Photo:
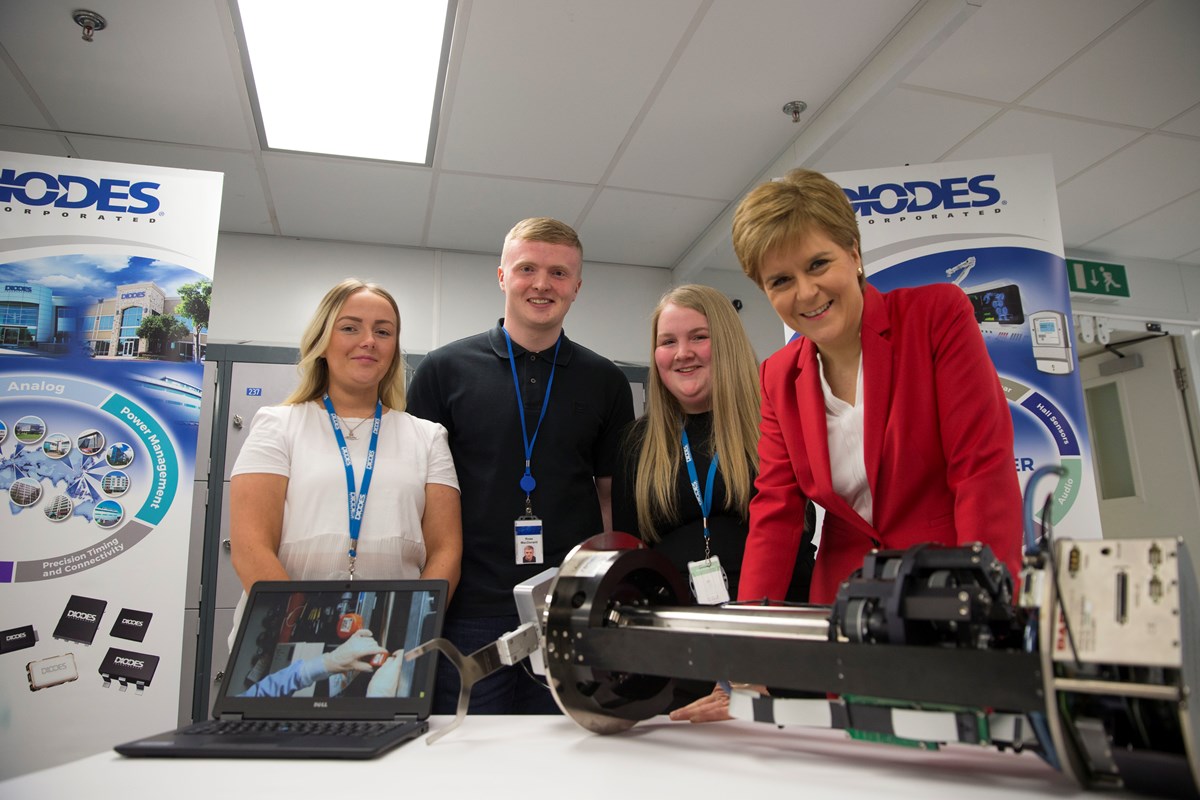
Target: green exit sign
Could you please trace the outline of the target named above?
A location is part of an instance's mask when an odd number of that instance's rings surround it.
[[[1067,263],[1070,291],[1074,292],[1113,297],[1131,297],[1125,267],[1122,265],[1073,259],[1068,259]]]

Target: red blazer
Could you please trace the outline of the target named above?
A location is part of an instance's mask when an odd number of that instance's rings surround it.
[[[833,603],[839,584],[859,567],[870,549],[901,549],[926,541],[952,545],[980,541],[990,546],[1017,580],[1021,555],[1022,505],[1014,459],[1013,427],[1008,405],[967,297],[956,285],[940,284],[887,292],[866,286],[861,334],[862,345],[865,465],[874,506],[871,526],[832,489],[824,400],[815,345],[801,337],[761,364],[762,415],[757,492],[750,505],[750,523],[738,599],[784,598],[801,537],[806,497],[826,511],[809,597],[813,603]]]

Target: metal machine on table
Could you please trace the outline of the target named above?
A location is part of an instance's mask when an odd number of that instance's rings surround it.
[[[843,584],[833,606],[696,606],[678,573],[665,558],[624,533],[594,537],[576,548],[559,568],[517,588],[525,625],[466,658],[442,639],[424,644],[409,657],[437,648],[451,657],[464,673],[458,719],[438,737],[462,721],[472,683],[500,666],[531,656],[535,671],[543,670],[561,710],[580,725],[599,734],[620,732],[667,709],[676,679],[729,680],[772,687],[770,696],[734,690],[730,702],[731,715],[770,723],[845,729],[856,738],[933,748],[945,742],[1032,751],[1085,787],[1122,787],[1158,794],[1195,797],[1200,783],[1200,713],[1189,692],[1199,686],[1196,579],[1182,542],[1170,539],[1053,542],[1028,555],[1017,599],[1007,570],[984,545],[950,548],[929,545],[870,554],[861,572]]]

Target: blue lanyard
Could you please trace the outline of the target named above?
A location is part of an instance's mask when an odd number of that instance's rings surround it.
[[[348,492],[349,532],[350,541],[348,550],[350,578],[354,578],[357,543],[361,529],[369,488],[373,472],[382,414],[382,401],[377,399],[371,437],[361,487],[356,492],[354,471],[350,453],[341,429],[340,419],[337,415],[327,392],[322,398],[344,463]]]
[[[519,379],[517,371],[511,337],[508,331],[502,327],[505,336],[516,395],[518,413],[521,425],[525,457],[525,470],[519,486],[526,494],[526,516],[532,516],[530,494],[537,485],[531,473],[531,456],[538,432],[547,410],[557,363],[557,357],[563,336],[561,332],[556,342],[550,375],[546,388],[543,402],[537,425],[531,439],[528,434]]]
[[[701,510],[703,521],[703,530],[705,539],[706,559],[709,555],[709,539],[710,535],[707,524],[707,519],[711,510],[714,481],[718,466],[718,455],[714,451],[708,472],[704,494],[701,495],[698,476],[690,447],[688,436],[684,427],[681,433],[683,451],[692,489]]]

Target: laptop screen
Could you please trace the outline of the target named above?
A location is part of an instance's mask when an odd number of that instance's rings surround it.
[[[410,662],[403,660],[404,652],[440,635],[448,585],[442,581],[355,581],[262,582],[253,586],[214,710],[215,715],[241,714],[245,719],[370,719],[423,718],[429,715],[436,661],[432,653]]]

